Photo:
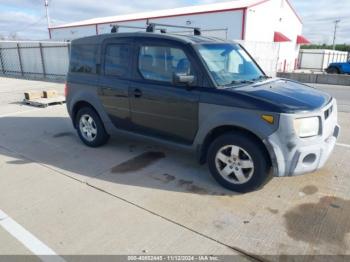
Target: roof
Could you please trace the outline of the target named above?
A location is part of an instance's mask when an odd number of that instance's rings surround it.
[[[209,37],[189,35],[171,34],[168,33],[164,34],[160,33],[142,32],[136,32],[132,33],[113,33],[97,35],[80,38],[73,40],[72,43],[73,45],[88,44],[98,44],[107,39],[115,38],[132,37],[145,37],[158,39],[162,39],[175,40],[184,43],[198,44],[201,43],[227,43],[232,41],[228,41],[213,37]]]
[[[238,0],[234,1],[219,3],[202,5],[198,5],[169,9],[138,13],[123,15],[105,17],[97,18],[75,22],[62,25],[49,27],[53,29],[58,28],[73,27],[78,26],[113,23],[117,22],[128,21],[142,20],[143,19],[152,18],[169,17],[174,16],[195,14],[215,12],[222,11],[239,10],[258,5],[270,0]]]

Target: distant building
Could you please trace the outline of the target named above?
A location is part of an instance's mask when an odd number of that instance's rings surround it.
[[[292,70],[296,67],[300,44],[308,43],[307,39],[301,35],[302,29],[302,21],[288,0],[237,0],[228,2],[205,5],[201,5],[148,12],[90,19],[49,28],[51,38],[57,40],[69,40],[85,36],[107,33],[111,32],[111,24],[125,25],[130,26],[145,27],[147,22],[198,27],[202,29],[203,35],[207,35],[234,40],[240,40],[246,42],[264,42],[277,43],[276,60],[275,66],[277,71],[288,71]],[[140,31],[141,29],[120,28],[118,32],[133,31]],[[171,29],[170,31],[181,33],[187,33],[178,29]],[[257,49],[253,55],[258,56],[262,51]]]

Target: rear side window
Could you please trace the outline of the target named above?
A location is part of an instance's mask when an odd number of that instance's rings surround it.
[[[95,45],[90,45],[86,44],[88,45],[73,45],[72,47],[70,61],[70,72],[74,72],[92,74],[96,74],[96,64],[97,46]]]
[[[111,44],[106,47],[105,60],[105,75],[115,76],[122,77],[126,77],[128,73],[128,66],[130,58],[130,50],[128,45],[124,44]]]
[[[141,46],[140,48],[138,66],[139,71],[145,79],[160,81],[165,82],[172,82],[172,78],[174,73],[189,75],[192,74],[192,68],[189,60],[183,50],[178,48],[158,46]]]

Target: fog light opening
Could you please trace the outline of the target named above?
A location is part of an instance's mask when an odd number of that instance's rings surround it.
[[[310,165],[314,163],[316,159],[316,155],[313,153],[311,153],[307,155],[303,158],[303,164],[308,165]]]

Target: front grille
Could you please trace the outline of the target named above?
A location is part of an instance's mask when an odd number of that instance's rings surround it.
[[[333,111],[333,104],[332,106],[328,108],[328,109],[324,111],[324,115],[325,119],[329,119],[328,118],[331,114]]]

